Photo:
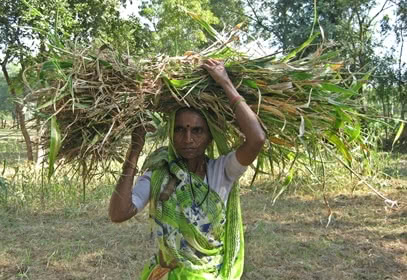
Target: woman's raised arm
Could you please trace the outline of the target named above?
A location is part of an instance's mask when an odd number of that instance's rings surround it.
[[[237,122],[242,132],[245,136],[245,141],[236,151],[237,160],[243,165],[248,166],[253,162],[263,147],[266,137],[264,132],[258,120],[257,116],[246,103],[243,97],[239,94],[229,78],[223,63],[213,59],[209,59],[203,62],[202,67],[207,70],[212,77],[224,90],[232,108],[233,108]]]
[[[132,189],[134,181],[134,177],[137,172],[137,164],[140,153],[143,148],[145,140],[146,131],[144,127],[140,126],[133,131],[131,138],[131,144],[124,163],[123,164],[122,173],[115,188],[110,200],[109,211],[109,216],[112,221],[117,223],[125,221],[136,215],[137,211],[136,207],[132,204]]]

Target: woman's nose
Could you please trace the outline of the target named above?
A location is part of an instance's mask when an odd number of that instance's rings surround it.
[[[193,142],[193,139],[192,134],[190,130],[186,130],[184,137],[185,139],[185,143],[189,143]]]

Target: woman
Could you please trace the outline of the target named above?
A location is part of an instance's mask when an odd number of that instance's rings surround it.
[[[243,144],[233,151],[214,160],[206,158],[205,151],[212,140],[210,129],[204,116],[199,111],[189,108],[180,109],[173,115],[171,127],[175,127],[170,136],[170,146],[166,149],[160,149],[152,155],[152,160],[147,172],[138,179],[133,189],[133,184],[138,156],[144,142],[145,130],[141,127],[132,136],[132,144],[123,167],[123,172],[111,197],[109,212],[112,222],[122,222],[134,216],[150,202],[150,216],[155,222],[155,232],[159,247],[159,252],[144,269],[141,279],[240,279],[243,271],[244,247],[238,188],[233,184],[255,159],[265,143],[265,135],[256,116],[237,91],[230,80],[222,63],[209,58],[202,66],[223,89],[234,111],[237,122],[245,138]]]

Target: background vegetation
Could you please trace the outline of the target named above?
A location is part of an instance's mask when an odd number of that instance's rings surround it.
[[[106,217],[107,202],[120,170],[120,164],[116,162],[103,166],[86,182],[73,166],[60,162],[55,175],[48,180],[46,164],[41,157],[48,152],[39,150],[37,143],[43,132],[42,125],[30,113],[39,101],[25,98],[30,91],[23,79],[28,79],[31,84],[41,83],[33,76],[23,75],[27,69],[43,62],[50,54],[49,44],[69,44],[107,46],[124,55],[139,55],[152,58],[161,54],[175,56],[205,48],[210,44],[208,37],[183,11],[182,7],[199,14],[219,32],[238,26],[246,34],[239,38],[242,49],[253,55],[284,54],[303,43],[313,31],[321,28],[325,41],[331,41],[343,58],[351,62],[349,73],[372,72],[370,78],[358,92],[362,102],[360,111],[375,117],[363,123],[362,131],[369,157],[360,156],[361,150],[352,151],[360,161],[354,175],[335,160],[327,161],[324,166],[311,172],[306,164],[297,166],[289,177],[275,177],[272,182],[260,176],[255,185],[251,186],[251,172],[243,180],[242,201],[247,249],[245,279],[403,279],[407,273],[407,219],[405,195],[407,191],[407,131],[404,127],[407,108],[407,72],[405,43],[407,26],[407,0],[314,1],[254,0],[160,0],[142,1],[16,0],[2,0],[0,6],[0,156],[0,279],[136,279],[144,261],[154,252],[148,241],[147,213],[143,212],[138,219],[119,226],[111,224]],[[384,202],[372,194],[366,183],[383,194]],[[133,15],[127,11],[137,6]]]

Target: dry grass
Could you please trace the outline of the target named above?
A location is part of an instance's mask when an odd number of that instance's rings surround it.
[[[331,203],[335,214],[330,226],[326,229],[327,213],[322,200],[298,197],[291,197],[278,201],[275,207],[270,208],[265,195],[253,193],[248,196],[245,212],[246,232],[246,266],[245,279],[404,279],[407,272],[407,232],[407,208],[395,210],[386,209],[383,204],[373,195],[362,193],[354,197],[341,195],[336,196]],[[396,195],[402,197],[403,193]]]
[[[331,204],[334,214],[331,224],[326,228],[326,209],[322,200],[309,197],[292,196],[279,199],[275,205],[271,206],[270,195],[262,190],[253,191],[247,189],[242,198],[245,228],[246,248],[246,261],[244,279],[407,279],[407,208],[405,204],[396,209],[387,209],[381,200],[369,193],[361,192],[355,195],[339,195],[332,197]],[[0,279],[137,279],[144,262],[155,252],[149,238],[149,226],[147,218],[147,211],[143,211],[137,218],[119,225],[113,224],[107,219],[107,205],[106,201],[70,209],[51,209],[39,211],[19,210],[0,210]],[[407,192],[406,188],[400,188],[388,195],[401,201]]]
[[[289,162],[290,154],[302,154],[315,157],[322,155],[316,151],[329,142],[336,147],[333,152],[351,161],[350,150],[361,142],[361,133],[358,92],[369,76],[358,72],[350,73],[345,60],[330,44],[313,46],[314,52],[304,58],[300,55],[305,48],[309,47],[318,34],[312,36],[299,47],[283,57],[276,54],[253,59],[233,49],[233,32],[224,38],[220,34],[210,47],[197,53],[187,52],[184,56],[174,57],[159,55],[152,57],[127,57],[105,45],[101,47],[95,45],[83,47],[76,45],[64,49],[54,46],[46,62],[34,67],[28,72],[37,77],[34,83],[26,83],[33,90],[27,98],[38,102],[37,112],[44,122],[44,133],[40,141],[43,146],[50,149],[51,161],[58,156],[66,161],[87,163],[87,170],[97,169],[97,162],[114,159],[122,161],[123,139],[139,126],[156,127],[162,128],[168,119],[168,115],[180,107],[191,106],[203,111],[208,118],[214,140],[221,153],[224,146],[235,147],[241,142],[241,135],[232,110],[223,90],[201,66],[204,59],[212,58],[224,60],[229,77],[241,95],[257,114],[267,133],[267,139],[260,157],[263,163],[257,168],[267,170],[266,162]],[[52,119],[50,128],[47,122]]]
[[[266,182],[242,189],[242,205],[246,244],[245,271],[242,280],[263,279],[333,279],[348,280],[407,279],[407,205],[406,201],[407,187],[407,155],[394,157],[390,156],[377,157],[373,174],[382,172],[388,175],[375,179],[374,185],[390,198],[399,201],[399,208],[392,209],[386,206],[383,201],[371,193],[362,185],[358,186],[354,194],[349,193],[355,183],[340,170],[327,180],[328,197],[333,214],[330,226],[326,227],[328,215],[320,190],[313,185],[310,176],[294,180],[282,197],[272,206],[272,200],[277,183]],[[88,204],[80,203],[80,187],[73,181],[54,180],[45,193],[47,199],[40,203],[37,196],[41,189],[32,170],[25,169],[13,178],[20,181],[12,190],[16,191],[9,205],[0,207],[0,279],[44,279],[137,279],[145,262],[155,251],[149,237],[149,224],[146,210],[130,221],[122,224],[112,224],[107,217],[107,201],[112,189],[113,181],[101,178],[96,187],[92,185],[88,190]],[[244,178],[241,183],[248,185],[250,178]],[[311,187],[316,191],[305,194]],[[72,194],[64,192],[72,187]],[[305,188],[294,184],[307,184]],[[2,157],[7,152],[2,150]]]

